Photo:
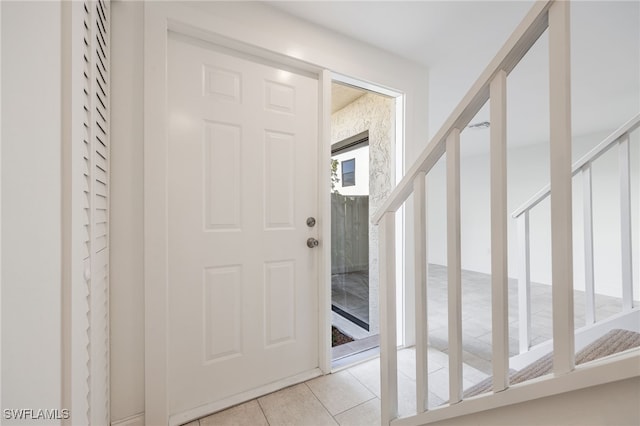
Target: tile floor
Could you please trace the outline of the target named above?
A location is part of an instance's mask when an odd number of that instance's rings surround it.
[[[463,338],[463,361],[488,375],[491,371],[491,341],[492,337],[491,326],[491,276],[487,274],[462,270],[462,316]],[[446,353],[448,348],[447,308],[447,268],[439,265],[429,265],[428,300],[429,344],[436,349]],[[552,308],[551,286],[542,284],[531,283],[532,346],[551,339],[552,335]],[[516,279],[509,279],[509,316],[510,356],[518,354],[518,284]],[[596,295],[596,319],[602,320],[622,311],[621,299],[602,295]],[[574,323],[576,329],[585,325],[585,292],[576,290],[574,294]]]
[[[201,419],[191,422],[187,426],[233,425],[285,425],[300,426],[328,425],[371,426],[380,424],[380,366],[379,357],[328,375],[320,377],[273,393]],[[463,384],[465,389],[487,378],[491,369],[491,310],[490,275],[463,271],[462,307],[463,327]],[[429,355],[429,403],[431,407],[440,405],[448,399],[447,310],[446,267],[430,264],[429,271],[428,305],[430,344]],[[409,348],[398,351],[398,387],[400,416],[415,414],[415,349]],[[551,338],[551,286],[532,283],[532,317],[533,345]],[[509,327],[511,356],[516,353],[518,344],[517,337],[518,323],[517,282],[513,279],[509,284]],[[603,296],[596,296],[596,317],[600,320],[621,311],[621,303],[619,299]],[[576,329],[584,324],[584,293],[578,290],[574,293]]]
[[[278,391],[192,422],[187,426],[250,425],[266,425],[319,426],[330,425],[353,426],[371,426],[380,425],[380,366],[379,357],[349,368],[296,385]],[[410,348],[398,351],[398,377],[399,411],[401,416],[415,414],[415,349]],[[431,408],[440,405],[448,398],[448,358],[446,354],[433,349],[429,353],[429,401]],[[463,371],[465,388],[484,379],[487,375],[465,364]]]
[[[462,270],[463,361],[488,374],[491,372],[491,276],[487,274]],[[436,349],[446,353],[448,349],[448,340],[447,317],[448,313],[447,268],[443,266],[430,264],[428,280],[428,301],[429,343]],[[552,335],[551,287],[547,285],[531,283],[532,345],[536,345],[550,339]],[[518,300],[517,279],[509,281],[509,318],[510,356],[518,353]],[[601,320],[621,311],[621,299],[596,294],[596,318]],[[583,291],[574,291],[574,318],[576,329],[585,325],[585,297]],[[358,287],[361,283],[345,280],[342,284],[346,292],[351,285]],[[350,299],[352,306],[356,305],[358,299],[354,297]],[[334,325],[345,331],[335,320]],[[337,353],[344,352],[338,349]]]

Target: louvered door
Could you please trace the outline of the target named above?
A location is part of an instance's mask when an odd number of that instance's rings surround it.
[[[72,250],[72,256],[81,258],[72,259],[72,263],[82,262],[82,276],[75,275],[72,279],[72,381],[72,424],[109,425],[109,203],[109,93],[110,5],[108,1],[99,0],[73,4],[74,29],[73,36],[81,38],[81,42],[72,39],[72,54],[82,56],[72,61],[74,79],[73,84],[78,93],[73,99],[78,101],[72,104],[72,124],[78,131],[72,139],[72,159],[74,172],[71,197],[80,199],[73,203],[74,208],[72,225],[77,232],[72,244],[80,245]]]

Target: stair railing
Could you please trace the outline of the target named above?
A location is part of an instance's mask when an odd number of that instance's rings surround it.
[[[417,159],[383,205],[372,218],[373,223],[379,225],[380,283],[381,419],[384,425],[417,425],[515,403],[586,386],[582,368],[573,373],[575,361],[574,356],[572,226],[571,112],[569,1],[537,1],[526,16]],[[508,318],[506,155],[506,78],[547,28],[549,32],[550,128],[550,177],[552,256],[553,340],[554,344],[553,379],[563,383],[545,381],[509,387]],[[492,344],[493,394],[463,400],[462,370],[461,265],[460,221],[460,133],[490,98],[491,235],[492,315]],[[427,303],[426,180],[431,169],[446,154],[447,257],[448,277],[449,404],[443,408],[428,410]],[[416,416],[398,419],[398,382],[397,363],[395,253],[395,215],[412,194],[415,231],[416,393]],[[598,377],[609,377],[622,369],[599,372]],[[565,381],[567,377],[575,377],[570,383]]]
[[[619,180],[621,223],[621,242],[622,294],[623,312],[630,312],[633,308],[632,250],[631,231],[630,148],[630,133],[640,126],[640,113],[631,119],[612,133],[572,166],[572,176],[581,175],[583,192],[584,252],[585,260],[585,321],[587,326],[596,323],[595,305],[592,191],[592,164],[615,145],[619,148]],[[548,185],[538,191],[534,196],[513,212],[512,216],[517,222],[519,260],[518,277],[519,333],[519,344],[520,354],[528,351],[531,345],[530,250],[530,241],[529,237],[530,225],[529,219],[531,210],[550,196],[550,186]]]

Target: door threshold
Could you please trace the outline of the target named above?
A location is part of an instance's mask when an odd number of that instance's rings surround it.
[[[362,363],[380,357],[380,350],[379,345],[375,347],[351,354],[332,360],[331,367],[331,372],[334,373],[347,368],[351,367],[356,364]]]

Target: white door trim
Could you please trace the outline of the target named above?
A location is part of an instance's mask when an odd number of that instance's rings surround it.
[[[2,249],[1,251],[2,243],[2,202],[2,178],[1,180],[2,172],[1,161],[0,162],[0,331],[2,328],[2,305],[1,301],[2,277]],[[0,30],[0,99],[2,99],[2,35]],[[0,337],[0,383],[2,383],[2,340]],[[2,102],[0,102],[0,130],[2,127]],[[1,160],[2,149],[2,132],[0,132],[0,158]],[[0,4],[0,24],[2,21],[2,4]],[[3,407],[2,402],[2,392],[0,388],[0,407]]]
[[[237,51],[315,74],[320,82],[319,135],[319,153],[318,157],[320,174],[318,193],[320,210],[318,218],[319,233],[324,239],[330,234],[330,222],[325,227],[323,223],[328,205],[329,188],[330,128],[330,73],[316,66],[223,36],[216,32],[225,28],[218,28],[211,15],[199,13],[196,9],[173,3],[156,2],[145,4],[144,61],[144,229],[145,317],[145,420],[147,424],[166,425],[179,419],[170,419],[167,382],[168,366],[167,348],[168,314],[168,266],[167,169],[168,128],[167,123],[167,52],[168,32],[172,31],[205,40]],[[328,269],[330,254],[326,255],[327,246],[330,251],[330,240],[326,239],[319,260],[319,362],[319,368],[325,373],[330,372],[330,325],[329,318],[330,291]]]
[[[331,136],[331,95],[332,73],[327,70],[323,70],[320,75],[319,82],[319,118],[318,125],[320,136],[318,147],[319,152],[318,201],[319,216],[325,220],[319,223],[319,235],[322,242],[319,258],[318,272],[320,281],[318,298],[319,306],[319,316],[318,320],[319,328],[319,366],[324,374],[329,374],[331,370],[331,238],[331,205],[330,182]]]

